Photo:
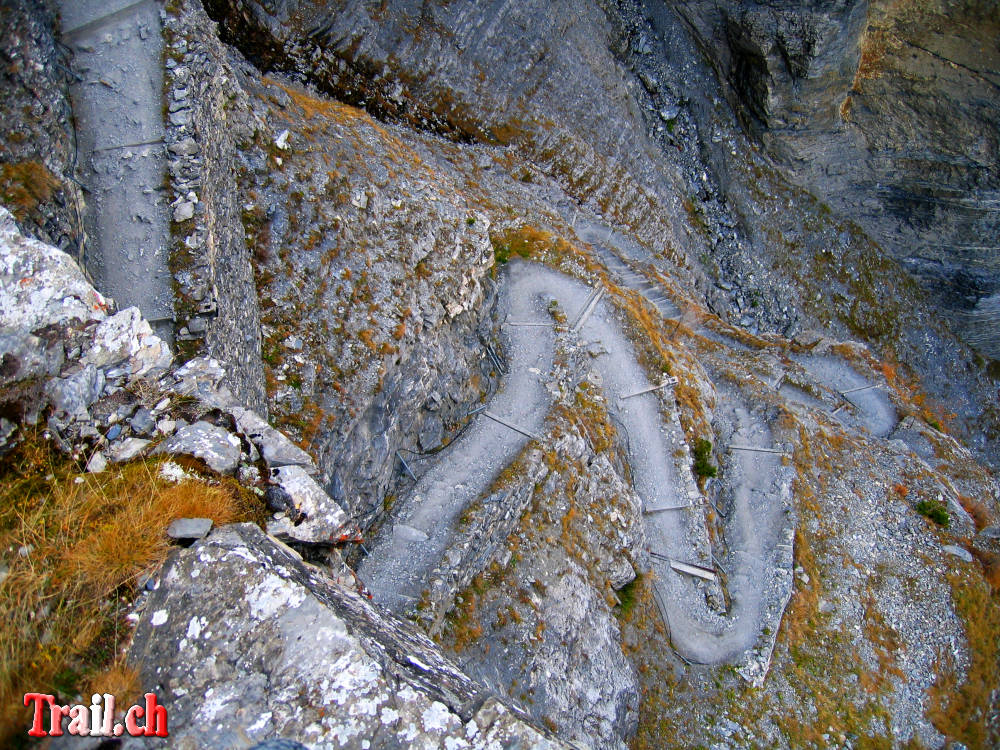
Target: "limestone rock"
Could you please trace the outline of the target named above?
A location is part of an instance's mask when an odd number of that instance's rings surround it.
[[[301,466],[312,475],[318,471],[310,455],[290,441],[287,436],[272,427],[253,410],[236,407],[231,410],[239,432],[257,447],[269,468],[288,466]]]
[[[34,377],[41,377],[58,374],[64,360],[64,351],[61,343],[52,344],[37,336],[0,328],[0,384],[6,384]]]
[[[942,551],[960,559],[961,560],[971,563],[974,559],[971,553],[970,553],[965,549],[956,545],[943,545]]]
[[[108,464],[107,460],[103,453],[99,451],[95,451],[88,461],[86,467],[88,472],[95,473],[99,473],[105,470]]]
[[[134,459],[143,453],[151,441],[138,438],[128,438],[111,444],[106,451],[107,457],[110,461],[116,463],[128,461]]]
[[[154,334],[148,322],[144,320],[137,307],[130,307],[101,322],[95,332],[93,344],[82,358],[82,362],[105,368],[129,361],[129,374],[134,377],[141,377],[156,371],[162,371],[169,366],[172,356],[166,344]]]
[[[212,520],[207,518],[182,518],[174,521],[168,526],[166,533],[169,538],[180,541],[190,541],[203,538],[211,531],[213,524]]]
[[[33,331],[51,324],[63,324],[73,320],[84,322],[105,319],[110,302],[90,285],[72,258],[62,251],[21,234],[9,212],[0,206],[0,326],[23,331]]]
[[[274,737],[294,739],[314,748],[505,747],[564,748],[489,695],[442,655],[434,644],[406,623],[384,614],[360,594],[341,586],[251,524],[222,527],[189,549],[174,552],[162,571],[159,585],[143,604],[130,654],[144,681],[170,709],[170,741],[147,738],[126,741],[126,747],[185,746],[233,748]]]
[[[327,544],[352,538],[359,538],[357,528],[344,511],[301,466],[290,465],[272,468],[271,475],[283,492],[283,502],[290,503],[291,507],[285,514],[268,524],[268,532],[281,538],[312,544]]]
[[[55,378],[46,383],[45,390],[46,395],[54,408],[71,415],[85,415],[88,407],[99,398],[105,385],[105,374],[90,363],[77,373],[64,378]]]
[[[169,375],[170,382],[164,383],[165,387],[176,393],[197,398],[207,405],[213,408],[227,409],[237,405],[235,398],[224,382],[226,371],[216,359],[207,357],[198,357],[190,360]]]
[[[230,474],[235,472],[240,456],[240,442],[238,438],[225,430],[206,421],[199,421],[191,425],[185,426],[169,437],[155,449],[154,454],[177,454],[190,455],[203,460],[211,468],[219,473]]]

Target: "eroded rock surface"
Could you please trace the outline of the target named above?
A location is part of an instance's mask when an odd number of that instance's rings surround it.
[[[171,747],[245,748],[264,738],[280,736],[301,741],[314,748],[365,747],[410,748],[567,747],[535,729],[443,658],[433,643],[406,624],[380,612],[361,595],[337,583],[250,524],[220,528],[188,550],[176,552],[164,568],[156,589],[144,603],[131,652],[164,705],[170,705]],[[149,738],[134,743],[149,746]]]
[[[676,7],[692,25],[750,127],[803,184],[860,223],[941,298],[946,308],[957,312],[964,336],[992,358],[998,356],[996,240],[1000,235],[998,147],[1000,52],[996,44],[1000,21],[995,5],[978,1],[895,3],[886,0],[789,3],[766,0],[731,3],[691,2]]]

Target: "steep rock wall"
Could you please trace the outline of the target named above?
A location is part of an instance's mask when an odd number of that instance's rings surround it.
[[[246,115],[245,95],[235,82],[236,76],[207,19],[195,13],[170,13],[165,23],[167,132],[172,205],[171,228],[171,269],[174,279],[176,335],[179,349],[183,354],[207,353],[225,363],[233,391],[248,407],[265,411],[264,375],[261,360],[260,312],[249,252],[242,228],[240,194],[235,190],[238,144],[249,139],[259,124]],[[242,95],[243,107],[233,106]]]
[[[698,1],[677,6],[728,87],[744,123],[788,171],[792,178],[856,221],[934,292],[966,339],[991,358],[1000,355],[996,310],[1000,225],[998,141],[1000,76],[1000,16],[994,3],[966,0],[958,3],[873,0],[818,0],[800,5],[772,0],[722,5]]]
[[[86,249],[82,221],[83,201],[79,184],[75,181],[76,142],[67,87],[71,78],[66,51],[59,46],[53,33],[53,17],[44,3],[12,0],[0,5],[0,88],[4,94],[0,103],[0,201],[12,211],[21,227],[40,240],[55,245],[82,260]]]

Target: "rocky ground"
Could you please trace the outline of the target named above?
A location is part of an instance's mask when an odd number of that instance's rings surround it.
[[[872,180],[907,154],[882,155],[872,134],[905,118],[884,105],[900,89],[915,20],[932,11],[854,3],[789,10],[774,3],[669,6],[641,2],[448,4],[170,0],[163,9],[166,186],[156,202],[169,207],[176,359],[136,310],[114,311],[64,255],[22,238],[21,230],[55,243],[54,223],[73,219],[55,188],[3,224],[4,450],[17,450],[36,423],[97,478],[141,461],[194,461],[208,482],[227,475],[268,509],[178,550],[128,598],[136,628],[129,659],[170,706],[178,745],[201,743],[193,727],[218,723],[217,747],[244,747],[275,734],[316,746],[408,746],[743,747],[987,746],[999,737],[997,425],[995,363],[919,283],[900,244],[919,226],[916,195],[965,184],[978,169],[976,226],[958,229],[951,207],[928,219],[951,246],[991,241],[989,134],[964,169],[938,175],[938,188],[895,185],[868,207],[854,170]],[[7,56],[55,70],[51,16],[23,3],[4,41]],[[952,90],[972,137],[996,112],[967,98],[993,80],[985,62],[949,66],[968,88]],[[24,143],[58,142],[64,122],[55,106],[4,125],[25,134],[10,164],[31,160]],[[922,55],[959,59],[955,36],[933,34]],[[817,176],[835,155],[862,154],[838,177]],[[941,149],[937,136],[911,140],[912,122],[895,130],[912,148]],[[914,82],[912,114],[937,118]],[[21,75],[8,83],[22,97],[40,84]],[[935,169],[929,156],[904,181]]]

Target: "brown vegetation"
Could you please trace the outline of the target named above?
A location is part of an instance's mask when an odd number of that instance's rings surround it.
[[[0,165],[0,200],[19,220],[23,220],[35,210],[40,204],[48,202],[60,187],[60,181],[39,161],[29,160],[16,163],[7,163]]]
[[[950,652],[942,651],[936,671],[939,677],[929,691],[931,701],[927,714],[937,729],[950,740],[961,742],[968,747],[997,747],[1000,740],[996,726],[990,727],[992,693],[1000,683],[1000,601],[996,593],[991,594],[984,582],[968,572],[955,571],[949,574],[954,605],[965,626],[970,662],[963,679]]]
[[[162,562],[170,547],[164,531],[173,520],[183,517],[209,517],[219,524],[239,520],[260,520],[262,511],[257,500],[233,480],[198,477],[173,484],[158,474],[165,458],[113,466],[99,474],[81,473],[80,468],[39,436],[31,436],[5,458],[0,473],[0,559],[8,572],[0,585],[0,738],[9,740],[15,728],[22,732],[26,717],[20,699],[25,691],[49,692],[69,700],[86,687],[107,687],[123,696],[136,691],[135,674],[119,660],[120,650],[129,632],[124,621],[139,578]],[[193,475],[197,472],[197,462],[182,462]]]

